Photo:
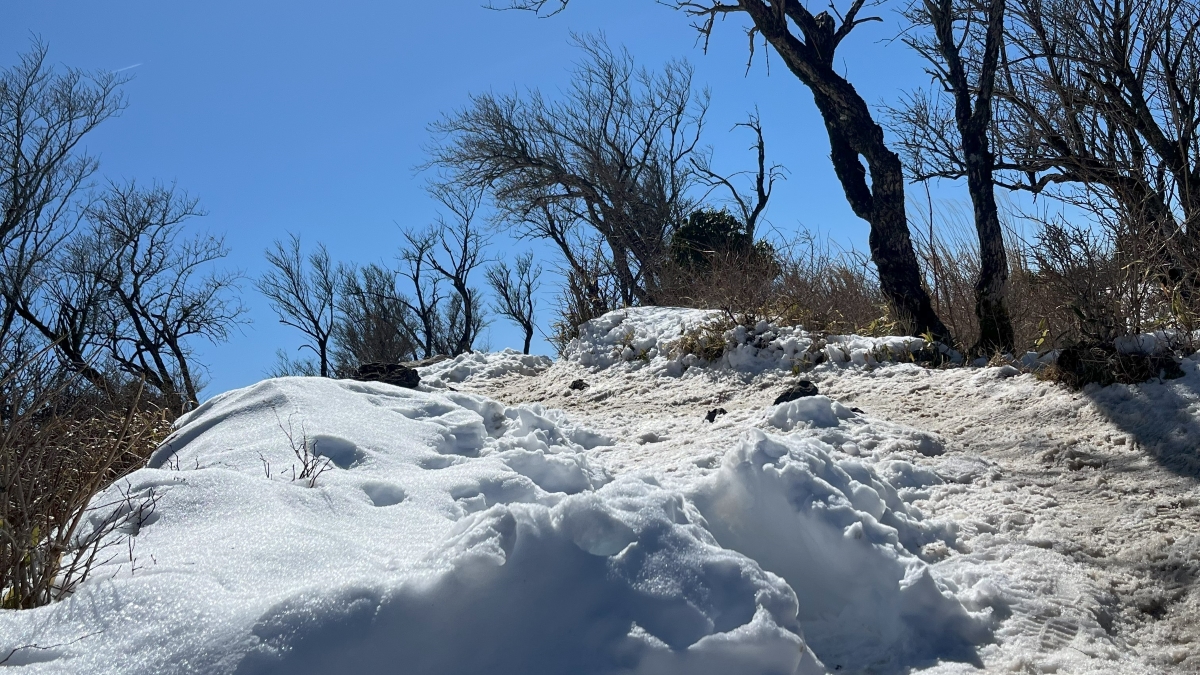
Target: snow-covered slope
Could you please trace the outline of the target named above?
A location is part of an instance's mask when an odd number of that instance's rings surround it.
[[[122,549],[70,597],[48,608],[0,613],[0,657],[30,673],[686,673],[975,672],[979,666],[1017,672],[1154,673],[1200,665],[1185,637],[1195,601],[1197,503],[1192,478],[1157,474],[1152,459],[1137,477],[1115,475],[1082,446],[1100,439],[1125,455],[1147,443],[1109,431],[1058,390],[1007,369],[929,370],[888,360],[926,347],[917,339],[826,338],[765,324],[716,332],[711,312],[649,308],[612,314],[592,322],[560,362],[510,353],[465,355],[424,369],[421,390],[304,377],[270,380],[216,397],[186,418],[149,464],[110,491],[155,500],[153,514],[128,527]],[[1137,534],[1158,525],[1158,545],[1183,579],[1166,596],[1128,591],[1173,630],[1150,631],[1123,607],[1135,562],[1066,539],[1103,514],[1072,512],[1073,487],[1103,477],[1112,485],[1137,478],[1175,496],[1173,511],[1142,511],[1120,554],[1135,548]],[[1198,375],[1192,363],[1181,382],[1091,392],[1124,420],[1160,385],[1184,402],[1165,414],[1195,428]],[[823,394],[772,406],[774,395],[817,361],[808,374]],[[1146,458],[1179,455],[1181,436],[1162,429]],[[724,340],[719,358],[706,359],[679,344],[701,338]],[[1087,439],[1059,448],[1049,437],[1068,438],[1085,422]],[[302,477],[307,449],[320,475]],[[1039,408],[1056,428],[1036,431]],[[727,411],[708,423],[704,414],[719,405]]]
[[[801,377],[812,380],[828,398],[864,411],[827,428],[809,421],[781,435],[791,444],[808,438],[825,447],[833,459],[861,461],[887,480],[911,513],[925,516],[921,524],[955,534],[929,543],[903,542],[929,564],[929,573],[969,610],[990,616],[993,637],[973,652],[988,671],[1084,673],[1200,673],[1200,367],[1196,356],[1183,360],[1183,379],[1070,391],[1010,367],[933,369],[877,359],[899,350],[879,350],[879,340],[837,336],[823,340],[840,350],[799,376],[779,356],[779,328],[727,334],[727,352],[739,350],[741,359],[675,369],[669,366],[687,310],[647,309],[610,315],[571,349],[571,356],[535,377],[468,381],[465,386],[503,401],[541,401],[615,441],[592,452],[616,475],[650,471],[671,485],[688,485],[727,460],[729,447],[757,429],[774,436],[788,428],[786,406],[771,406],[774,397]],[[808,644],[832,671],[904,672],[905,668],[861,659],[837,663],[842,637],[826,641],[823,624],[802,623]],[[619,356],[629,333],[657,336],[666,353],[656,358],[614,358],[606,368],[577,357],[581,352]],[[976,671],[943,653],[941,663],[908,662],[919,673]],[[760,564],[794,581],[766,556],[751,553]],[[717,406],[728,411],[709,424],[704,417]],[[578,378],[590,385],[581,391],[566,386]]]

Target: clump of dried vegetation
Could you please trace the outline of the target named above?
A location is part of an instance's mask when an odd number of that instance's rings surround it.
[[[134,494],[122,489],[104,490],[142,464],[170,431],[172,416],[136,386],[117,392],[97,392],[82,385],[78,377],[63,374],[56,361],[44,354],[5,368],[0,385],[0,607],[16,610],[41,606],[68,595],[93,569],[121,551],[121,533],[133,534],[153,511],[156,496],[153,491]]]

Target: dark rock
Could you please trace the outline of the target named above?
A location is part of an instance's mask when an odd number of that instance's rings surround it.
[[[815,384],[810,381],[802,380],[786,390],[777,397],[774,402],[775,405],[792,401],[801,398],[818,395],[818,390]]]
[[[710,423],[714,422],[717,417],[728,413],[724,408],[717,408],[709,411],[706,415],[705,420]]]
[[[380,382],[404,388],[416,388],[420,382],[420,376],[416,370],[402,364],[382,363],[368,363],[360,365],[351,377],[359,381]]]
[[[577,391],[581,391],[588,388],[589,385],[582,379],[576,379],[570,384],[569,389]]]

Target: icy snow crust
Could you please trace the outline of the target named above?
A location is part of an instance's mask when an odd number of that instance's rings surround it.
[[[1114,632],[1123,588],[1112,573],[1088,570],[1057,546],[1063,532],[1039,510],[1058,508],[1052,497],[1017,491],[993,460],[962,454],[945,439],[966,427],[938,425],[936,434],[852,410],[848,401],[913,421],[944,392],[930,390],[931,371],[885,360],[927,346],[919,338],[827,338],[817,344],[825,362],[806,376],[819,382],[822,395],[773,406],[769,400],[814,350],[812,335],[764,324],[727,331],[723,357],[708,364],[677,351],[680,337],[713,321],[714,313],[647,307],[610,314],[587,325],[559,363],[511,352],[467,355],[422,369],[422,389],[312,378],[279,378],[218,396],[189,415],[146,467],[112,489],[158,500],[125,546],[72,596],[48,608],[0,614],[0,656],[32,673],[740,673],[968,673],[980,666],[1015,672],[1152,673],[1190,662],[1190,652],[1152,647],[1147,661]],[[1020,391],[1030,377],[1010,368],[942,371],[983,391]],[[297,477],[296,447],[307,447],[329,465],[311,488]],[[1022,415],[1027,400],[966,398],[976,414]],[[1118,416],[1137,416],[1141,408],[1112,389],[1097,393]],[[1172,537],[1166,560],[1183,570],[1199,548]],[[1162,429],[1163,453],[1187,439]],[[708,424],[702,412],[718,403],[729,411]],[[1062,461],[1090,462],[1073,444]],[[567,387],[576,377],[589,383],[582,392]]]
[[[568,360],[596,370],[619,366],[624,369],[648,368],[654,374],[681,375],[690,367],[725,368],[747,373],[759,373],[773,369],[788,370],[818,361],[876,366],[880,361],[903,360],[928,346],[924,339],[911,337],[828,336],[819,341],[799,327],[779,327],[762,320],[752,327],[738,325],[718,333],[704,328],[717,324],[724,314],[720,311],[659,307],[640,307],[611,312],[580,326],[580,336],[569,345],[563,356]],[[722,343],[723,355],[711,363],[681,350],[681,340],[690,333],[705,346],[714,341]]]
[[[424,378],[443,383],[457,383],[473,377],[494,378],[512,374],[535,375],[549,368],[554,362],[547,357],[538,355],[525,355],[511,349],[506,349],[500,352],[489,353],[479,352],[466,353],[451,359],[418,369]]]

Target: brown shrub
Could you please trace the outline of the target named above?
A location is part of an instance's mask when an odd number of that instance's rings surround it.
[[[153,508],[154,494],[132,495],[124,493],[105,503],[95,503],[95,497],[113,482],[141,465],[170,429],[171,418],[161,409],[144,404],[138,388],[131,397],[77,391],[78,379],[53,372],[43,358],[14,367],[0,384],[0,398],[4,403],[3,427],[0,431],[0,606],[11,610],[42,606],[71,592],[105,556],[103,552],[116,543],[110,535],[120,527],[137,527]]]
[[[706,265],[700,267],[669,265],[663,276],[666,281],[662,292],[664,304],[705,309],[722,309],[729,316],[764,318],[782,325],[800,325],[811,331],[828,333],[877,332],[888,327],[886,304],[867,258],[859,252],[838,249],[815,233],[805,231],[790,245],[778,246],[761,243],[748,251],[713,252],[706,256]]]
[[[1183,377],[1184,373],[1173,355],[1169,353],[1156,354],[1120,353],[1109,343],[1078,343],[1062,349],[1055,363],[1039,371],[1038,378],[1061,383],[1076,390],[1092,383],[1104,386],[1116,383],[1135,384],[1157,378],[1168,379]]]

